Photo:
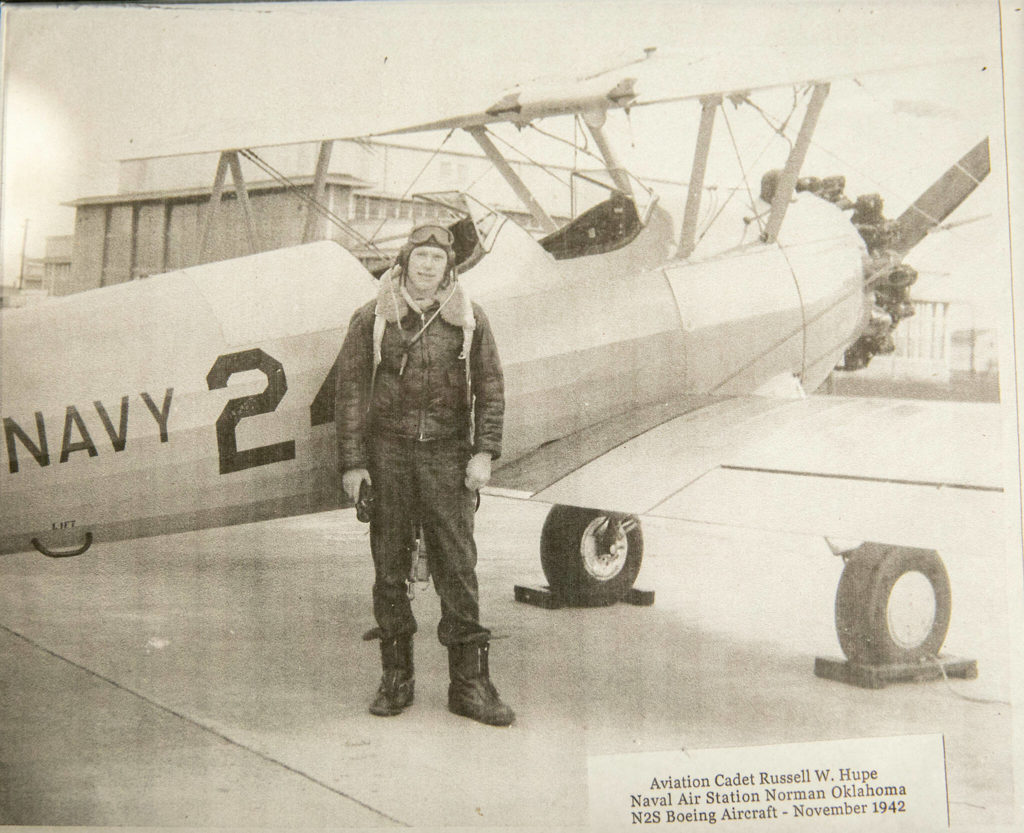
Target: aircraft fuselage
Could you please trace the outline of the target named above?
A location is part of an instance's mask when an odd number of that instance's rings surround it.
[[[356,260],[335,243],[324,242],[216,263],[72,296],[3,314],[2,405],[5,455],[0,470],[0,553],[28,550],[34,539],[50,549],[78,546],[88,532],[96,542],[175,532],[336,508],[342,505],[336,462],[331,369],[352,312],[375,295],[375,282]],[[610,253],[556,261],[524,231],[508,221],[489,240],[489,252],[461,278],[490,317],[505,367],[507,400],[504,460],[512,460],[535,447],[639,406],[687,394],[767,393],[774,380],[797,377],[810,392],[820,384],[858,333],[868,309],[863,287],[860,237],[838,209],[805,194],[794,203],[779,243],[760,243],[754,226],[728,250],[668,260],[673,230],[667,214],[656,207],[645,227],[629,245]]]

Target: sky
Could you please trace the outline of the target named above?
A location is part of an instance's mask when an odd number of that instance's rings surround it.
[[[760,69],[754,47],[770,47],[783,60],[808,52],[825,66],[839,58],[868,71],[892,62],[912,64],[965,49],[979,57],[975,63],[866,75],[858,81],[835,84],[818,131],[829,173],[846,173],[860,190],[880,190],[892,215],[983,135],[993,136],[993,174],[969,211],[996,216],[948,235],[973,251],[988,233],[1005,234],[1002,147],[999,6],[995,3],[830,3],[518,2],[424,2],[380,0],[363,3],[214,4],[132,7],[36,6],[3,8],[4,84],[2,228],[4,283],[16,282],[25,222],[29,221],[27,255],[42,256],[45,236],[72,233],[75,213],[61,202],[117,191],[118,158],[239,143],[349,135],[467,110],[515,83],[541,76],[579,76],[651,45],[706,56],[720,64]],[[696,110],[649,111],[622,120],[626,162],[649,173],[683,179],[688,175]],[[1005,278],[1005,265],[972,253],[972,267]],[[932,258],[948,263],[948,252]]]

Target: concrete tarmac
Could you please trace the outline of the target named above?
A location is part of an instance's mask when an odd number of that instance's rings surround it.
[[[864,690],[814,677],[814,656],[841,656],[833,625],[834,592],[843,565],[818,538],[719,530],[676,522],[645,520],[646,555],[637,586],[657,591],[654,606],[548,611],[513,601],[513,584],[543,584],[536,545],[547,507],[487,496],[477,516],[484,622],[492,627],[491,677],[519,717],[510,729],[484,727],[446,711],[447,655],[435,640],[438,602],[432,588],[417,596],[416,702],[397,718],[375,718],[365,710],[379,680],[377,643],[361,640],[373,623],[369,595],[372,577],[366,528],[348,511],[99,546],[77,559],[50,560],[33,553],[0,558],[0,822],[10,825],[234,827],[493,827],[584,828],[588,825],[587,761],[588,755],[930,733],[944,734],[952,829],[1012,829],[1014,806],[1008,575],[1004,553],[990,541],[943,553],[953,586],[955,612],[944,652],[978,659],[980,678]]]

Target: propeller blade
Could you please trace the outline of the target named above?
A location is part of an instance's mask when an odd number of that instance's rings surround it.
[[[890,248],[900,259],[915,246],[935,227],[944,221],[975,189],[990,171],[989,143],[986,137],[949,169],[934,183],[896,220],[897,230]]]

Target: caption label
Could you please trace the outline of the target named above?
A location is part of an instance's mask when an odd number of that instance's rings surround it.
[[[592,830],[698,829],[791,830],[936,830],[949,827],[943,740],[941,734],[855,739],[769,746],[592,756],[588,761],[591,823]]]

